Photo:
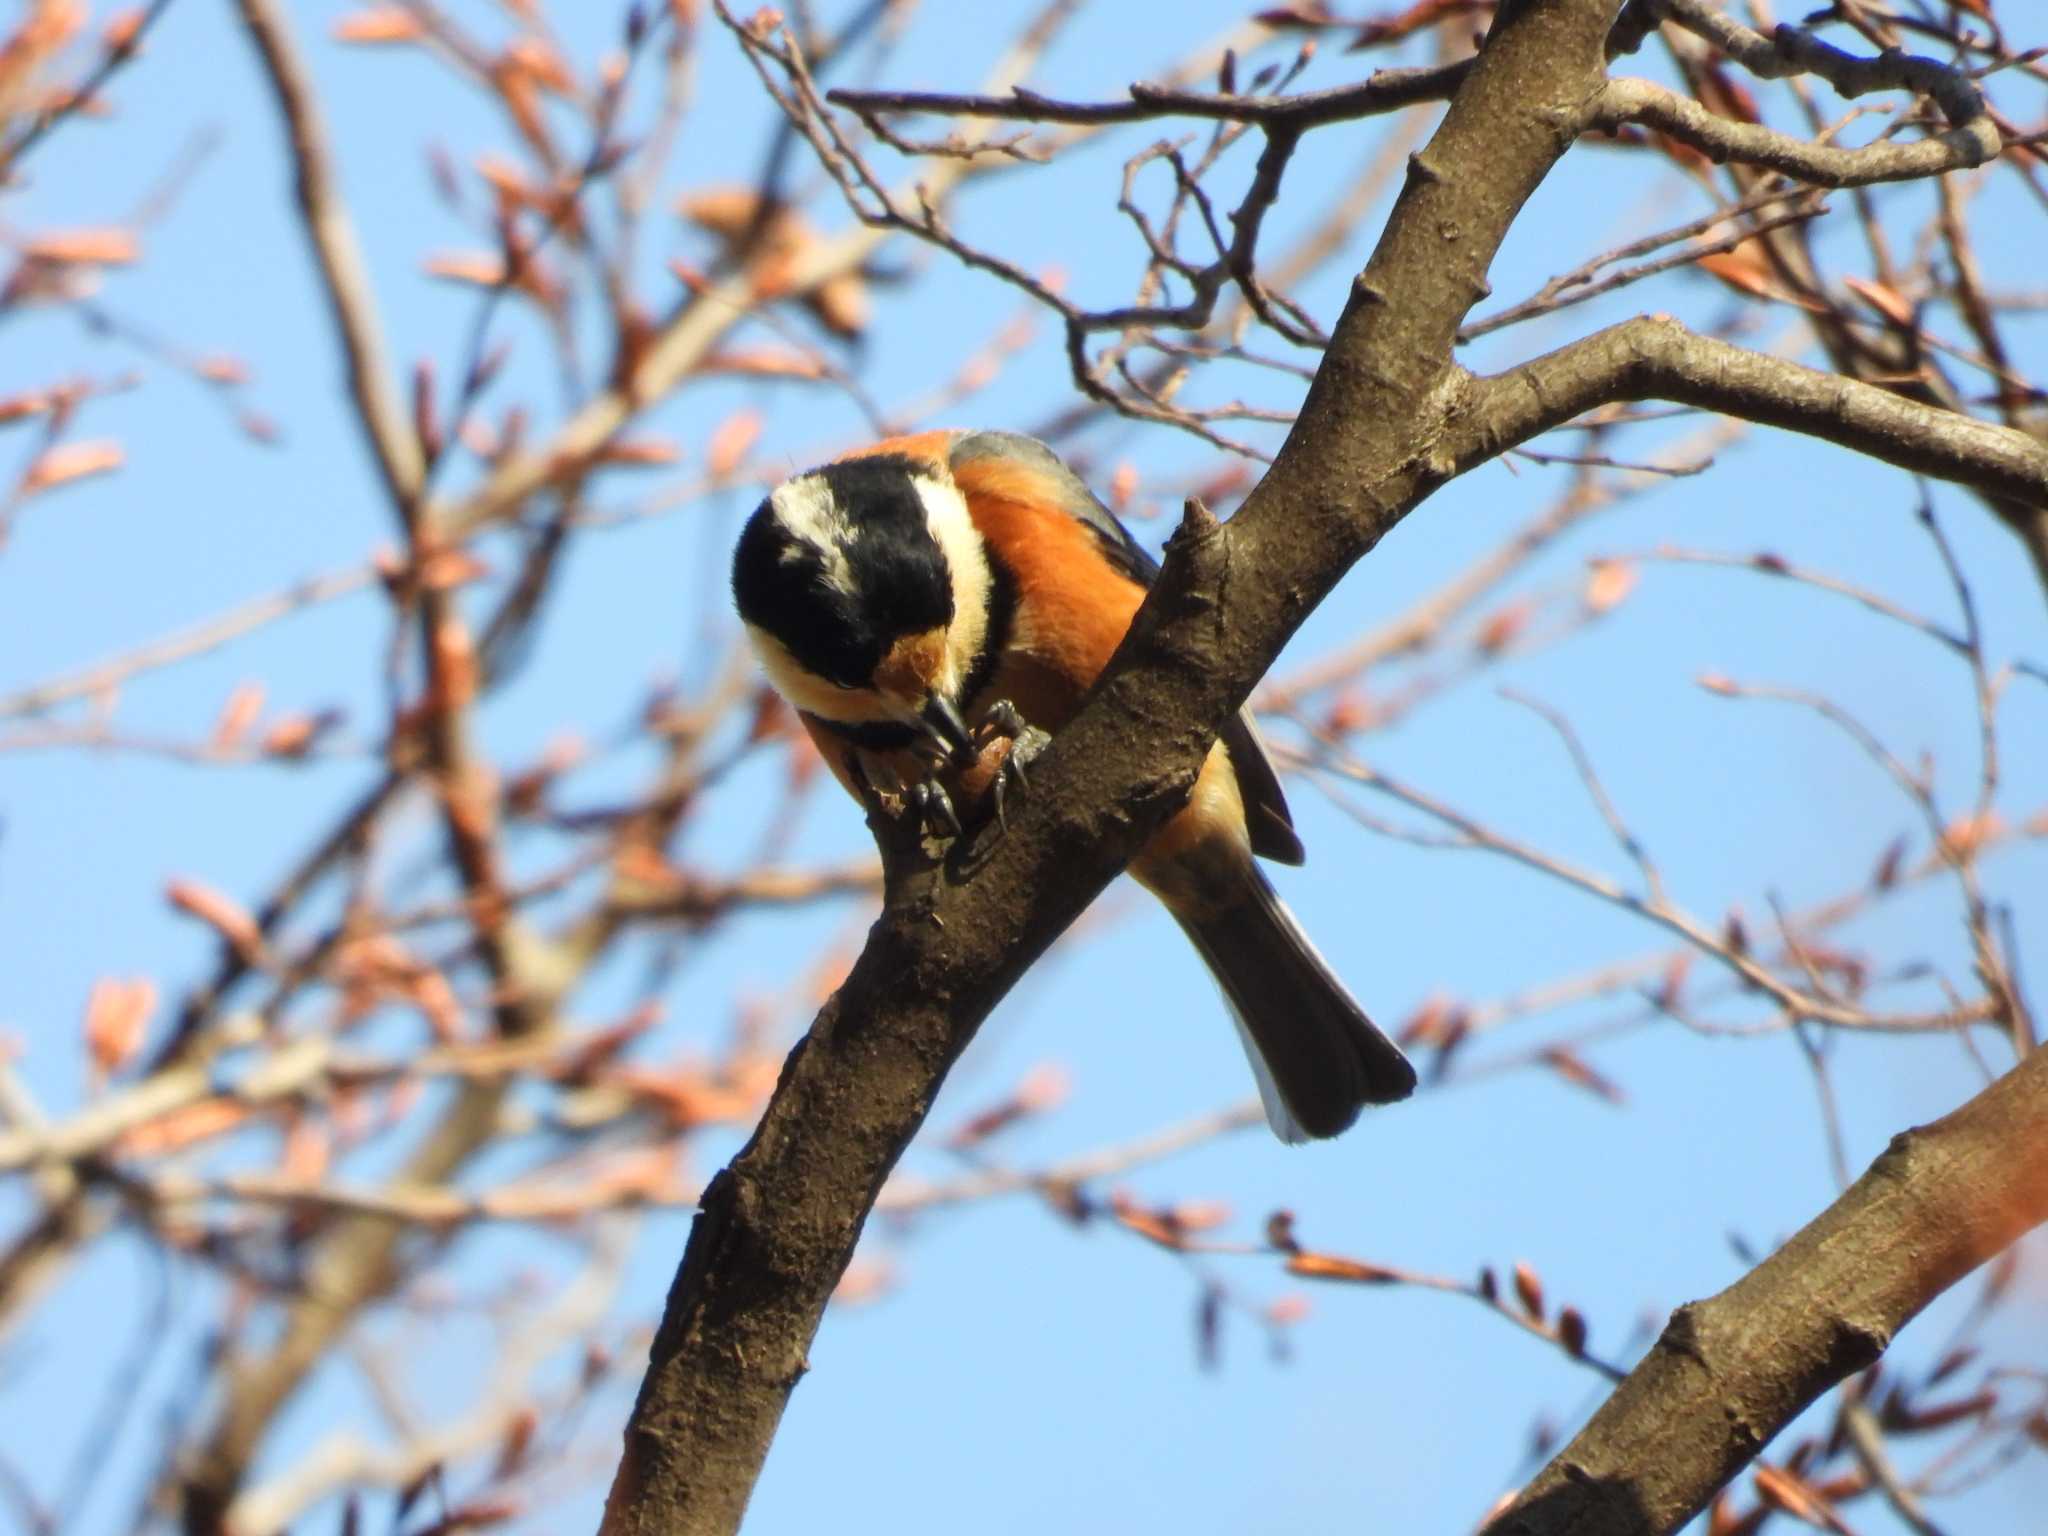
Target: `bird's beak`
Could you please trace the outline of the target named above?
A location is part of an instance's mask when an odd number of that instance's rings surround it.
[[[936,743],[944,748],[948,758],[964,757],[972,753],[972,743],[967,728],[955,705],[943,693],[933,693],[927,700],[920,717],[925,733]]]

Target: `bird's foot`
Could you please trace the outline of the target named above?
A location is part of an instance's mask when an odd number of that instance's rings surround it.
[[[949,794],[939,779],[947,764],[927,756],[922,777],[909,783],[887,758],[862,752],[855,757],[854,765],[859,781],[887,814],[898,819],[915,818],[916,830],[920,837],[940,839],[958,836],[963,829]]]
[[[1011,744],[990,786],[993,807],[999,827],[1006,831],[1006,801],[1013,795],[1020,799],[1029,791],[1028,767],[1051,742],[1050,734],[1028,722],[1009,700],[997,700],[985,711],[977,729],[977,736],[984,742],[1006,736]]]
[[[962,825],[949,794],[940,779],[951,768],[950,751],[943,743],[921,739],[913,749],[923,762],[923,776],[907,786],[903,793],[906,812],[915,814],[925,835],[933,838],[956,837],[962,833]]]
[[[932,774],[908,787],[904,799],[907,813],[916,815],[926,836],[935,838],[958,837],[963,829],[950,797],[933,770]]]

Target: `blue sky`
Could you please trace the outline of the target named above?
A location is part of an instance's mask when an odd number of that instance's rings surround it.
[[[1316,1288],[1283,1363],[1244,1322],[1227,1324],[1220,1369],[1199,1366],[1189,1266],[1102,1223],[1078,1228],[1021,1197],[870,1232],[901,1283],[875,1304],[829,1316],[756,1496],[751,1528],[1066,1530],[1464,1530],[1522,1474],[1532,1421],[1571,1427],[1599,1398],[1598,1378],[1461,1300],[1408,1289]],[[281,423],[281,447],[252,447],[204,391],[55,313],[14,318],[0,361],[0,395],[69,371],[142,373],[146,387],[93,405],[84,432],[126,444],[123,473],[31,504],[0,557],[0,693],[121,650],[301,577],[358,562],[391,531],[340,392],[341,369],[294,217],[269,101],[226,7],[178,5],[118,89],[116,118],[71,127],[40,151],[5,212],[11,231],[112,223],[144,199],[198,134],[218,134],[135,268],[108,279],[105,304],[193,348],[249,360],[249,402]],[[1559,1011],[1469,1046],[1449,1080],[1330,1144],[1290,1151],[1254,1129],[1124,1179],[1142,1200],[1223,1199],[1243,1237],[1284,1206],[1313,1247],[1458,1276],[1524,1259],[1592,1320],[1595,1350],[1626,1357],[1640,1323],[1741,1273],[1733,1239],[1761,1251],[1820,1209],[1834,1189],[1811,1080],[1790,1037],[1709,1038],[1666,1023],[1588,1053],[1629,1095],[1614,1107],[1544,1072],[1465,1073],[1610,1014],[1612,1007]],[[1966,672],[1941,649],[1846,604],[1737,572],[1647,564],[1629,601],[1590,631],[1507,664],[1495,679],[1566,711],[1680,900],[1710,918],[1739,903],[1759,926],[1774,893],[1793,909],[1854,885],[1914,816],[1863,756],[1807,713],[1702,693],[1698,674],[1826,691],[1960,802],[1976,769]],[[122,754],[0,752],[0,1027],[27,1044],[22,1073],[52,1113],[82,1102],[77,1023],[95,977],[152,975],[172,997],[212,965],[205,935],[163,903],[165,880],[187,876],[252,901],[377,768],[360,753],[303,765],[195,768]],[[1046,1060],[1072,1073],[1070,1103],[1004,1140],[1003,1157],[1036,1166],[1242,1099],[1246,1072],[1211,986],[1165,917],[1121,885],[1105,932],[1057,951],[991,1019],[938,1106],[942,1130]],[[1321,947],[1379,1019],[1398,1024],[1434,995],[1481,1000],[1661,945],[1644,925],[1488,854],[1432,852],[1368,835],[1304,781],[1291,791],[1311,862],[1277,879]],[[566,729],[601,741],[666,677],[700,681],[706,633],[725,638],[724,553],[755,493],[741,490],[583,541],[529,664],[484,714],[486,745],[516,764]],[[1754,432],[1715,465],[1582,525],[1523,576],[1518,591],[1582,582],[1586,559],[1675,544],[1745,554],[1766,548],[1953,623],[1955,605],[1900,477],[1830,448]],[[136,1391],[141,1413],[102,1458],[81,1531],[123,1529],[219,1299],[213,1275],[157,1262],[127,1235],[108,1240],[0,1351],[0,1443],[46,1492],[162,1282],[175,1339]],[[506,145],[503,125],[410,51],[340,49],[325,34],[341,6],[296,5],[397,357],[455,354],[474,301],[420,272],[424,253],[476,244],[433,199],[420,147],[439,140],[461,161]],[[1629,876],[1549,731],[1485,683],[1455,691],[1362,745],[1374,764],[1555,853]],[[124,727],[190,734],[242,680],[260,678],[275,710],[341,708],[372,722],[380,700],[380,598],[343,599],[123,692]],[[1011,172],[967,194],[958,225],[1092,301],[1125,297],[1137,245],[1113,211],[1122,160],[1172,126],[1145,126],[1048,169]],[[1564,471],[1493,465],[1444,490],[1371,555],[1302,631],[1278,675],[1400,611],[1543,508]],[[1658,191],[1641,161],[1582,147],[1537,195],[1493,270],[1502,303],[1598,249],[1697,211],[1697,198]],[[920,279],[879,293],[867,380],[885,401],[932,390],[1018,307],[1012,292],[900,244],[883,255]],[[851,901],[796,917],[743,919],[678,974],[652,1057],[716,1038],[739,999],[773,994],[867,920]],[[1979,1078],[1952,1040],[1841,1038],[1834,1049],[1848,1160],[1859,1170],[1896,1130],[1959,1104]],[[1101,4],[1075,21],[1032,79],[1059,94],[1102,99],[1239,18],[1239,7],[1189,0],[1167,39],[1152,8]],[[1934,502],[1972,582],[1994,657],[2048,658],[2042,594],[2018,547],[1972,499],[1941,489]],[[669,191],[750,177],[769,121],[752,74],[713,27]],[[650,418],[694,454],[733,408],[764,411],[769,452],[798,456],[858,440],[859,417],[830,393],[738,383],[694,389]],[[883,72],[893,85],[960,88],[980,76],[1023,9],[930,6]],[[423,1322],[387,1311],[367,1337],[419,1353],[429,1411],[459,1412],[502,1345],[483,1320]],[[1470,364],[1494,368],[1641,308],[1711,323],[1730,301],[1710,280],[1682,275],[1474,347]],[[1070,402],[1057,337],[1044,325],[1027,354],[951,423],[1029,429]],[[1936,888],[1893,902],[1854,931],[1878,953],[1927,955],[1969,985],[1953,897]],[[2016,823],[2048,802],[2048,690],[2021,680],[2004,705],[2005,809]],[[516,1267],[559,1286],[578,1258],[562,1241],[488,1232],[456,1245],[446,1284],[481,1290]],[[2015,904],[2023,973],[2048,978],[2048,856],[2036,843],[1990,861],[1992,896]],[[1273,230],[1277,249],[1379,142],[1376,128],[1310,140]],[[2039,213],[2003,177],[1986,187],[1983,257],[1994,284],[2021,286],[2037,260]],[[340,1367],[323,1373],[282,1422],[258,1475],[366,1410],[362,1385]],[[657,1310],[687,1225],[663,1215],[637,1228],[614,1314],[620,1327]],[[1177,434],[1113,423],[1079,442],[1099,470],[1126,457],[1148,474],[1201,473],[1215,456]],[[2010,1531],[2048,1499],[2040,1456],[1955,1505],[1955,1530]],[[630,1393],[612,1391],[586,1420],[592,1481],[521,1528],[587,1529]],[[2038,1246],[2000,1338],[2013,1362],[2041,1367],[2044,1255]],[[848,806],[817,800],[791,857],[822,861],[858,852],[865,834]],[[1202,1264],[1253,1305],[1301,1289],[1262,1257]],[[743,859],[759,823],[742,807],[682,850],[712,869]],[[637,966],[622,961],[574,1000],[579,1019],[602,1020],[631,996]],[[554,7],[580,62],[605,46],[611,6]],[[1327,324],[1377,222],[1301,297]],[[1946,1303],[1904,1336],[1901,1360],[1931,1362],[1958,1309]],[[638,782],[630,755],[574,781],[590,801]],[[530,333],[503,388],[550,398]],[[647,266],[703,249],[656,219]],[[1355,62],[1328,48],[1302,84],[1350,79]],[[944,1152],[916,1147],[915,1172],[954,1171]],[[1904,189],[1885,204],[1917,216],[1928,194]],[[1858,1531],[1887,1531],[1884,1513],[1858,1505]],[[2013,336],[2040,356],[2040,319]],[[0,1225],[25,1209],[0,1189]]]

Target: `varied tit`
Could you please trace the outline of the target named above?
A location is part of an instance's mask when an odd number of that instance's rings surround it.
[[[1022,768],[1017,747],[1065,725],[1123,636],[1158,568],[1079,478],[1042,442],[1003,432],[934,432],[890,440],[783,482],[749,519],[737,545],[732,579],[737,608],[770,679],[798,713],[832,771],[847,788],[902,785],[926,815],[950,822],[945,782],[972,791],[988,783],[991,735],[1015,738],[998,774]],[[1232,720],[1209,755],[1187,803],[1138,853],[1129,872],[1166,904],[1219,982],[1248,1053],[1271,1128],[1285,1142],[1335,1136],[1353,1122],[1362,1106],[1401,1100],[1416,1086],[1413,1068],[1342,986],[1261,873],[1254,855],[1295,865],[1304,858],[1277,777],[1246,712]]]

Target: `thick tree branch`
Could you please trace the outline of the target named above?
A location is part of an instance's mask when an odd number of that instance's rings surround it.
[[[1482,460],[1606,403],[1657,399],[1683,403],[1821,438],[1907,470],[1955,482],[1987,494],[2037,506],[2048,505],[2048,445],[2018,431],[1903,397],[1888,390],[1692,333],[1670,318],[1639,316],[1475,384],[1479,401],[1467,421],[1468,436],[1454,447],[1461,465]]]
[[[1727,1291],[1676,1311],[1656,1346],[1580,1433],[1532,1482],[1515,1505],[1487,1525],[1484,1536],[1660,1536],[1682,1527],[1729,1478],[1821,1393],[1875,1361],[1903,1326],[1949,1287],[2048,1217],[2048,1052],[2036,1051],[2004,1078],[1946,1118],[1899,1135],[1865,1174],[1821,1215]]]
[[[1293,630],[1350,565],[1457,467],[1440,451],[1468,377],[1450,362],[1456,327],[1485,289],[1484,272],[1509,224],[1570,141],[1585,105],[1599,89],[1612,0],[1571,0],[1506,9],[1429,147],[1417,155],[1375,255],[1356,285],[1297,423],[1271,472],[1226,531],[1192,505],[1158,584],[1091,702],[1034,767],[1034,799],[988,849],[961,849],[947,868],[897,884],[856,968],[790,1059],[753,1140],[707,1190],[658,1333],[604,1521],[607,1533],[734,1531],[817,1326],[887,1173],[920,1125],[947,1070],[990,1009],[1184,796],[1220,722],[1241,703]]]

